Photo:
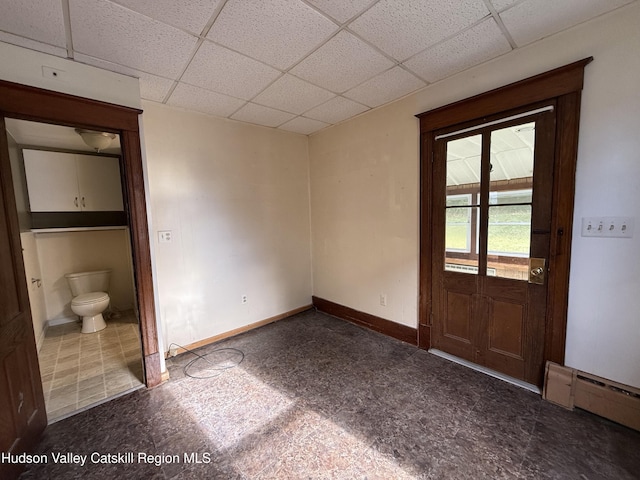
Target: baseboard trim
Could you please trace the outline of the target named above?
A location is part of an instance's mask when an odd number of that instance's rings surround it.
[[[313,308],[313,305],[306,305],[280,314],[233,330],[192,343],[185,346],[179,347],[174,350],[171,349],[166,352],[165,358],[172,356],[178,355],[187,351],[211,344],[224,339],[232,337],[237,335],[263,326],[289,317]]]
[[[312,298],[313,306],[322,312],[351,322],[410,344],[417,346],[418,342],[417,335],[417,329],[393,322],[377,316],[366,313],[314,296]]]

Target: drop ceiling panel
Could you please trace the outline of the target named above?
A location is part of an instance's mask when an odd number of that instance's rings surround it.
[[[289,74],[285,74],[256,97],[255,96],[254,102],[296,114],[300,114],[326,101],[335,96],[333,93],[299,79]]]
[[[338,96],[321,105],[318,106],[305,113],[304,116],[313,119],[323,121],[330,124],[334,124],[357,115],[369,109],[368,107],[343,97]]]
[[[420,53],[403,64],[429,82],[434,82],[491,59],[510,51],[511,47],[508,41],[492,17],[448,40]]]
[[[208,41],[204,41],[183,76],[181,80],[187,83],[221,93],[249,100],[279,76],[280,72],[262,63]]]
[[[52,45],[40,42],[8,33],[0,31],[0,42],[2,42],[10,44],[53,55],[61,57],[67,57],[67,52],[66,48],[54,46]]]
[[[201,34],[203,29],[208,22],[218,6],[221,0],[184,0],[176,2],[175,0],[111,0],[130,9],[165,23],[190,31],[197,35]]]
[[[174,82],[173,80],[150,74],[126,67],[108,62],[85,55],[81,54],[75,54],[75,60],[79,62],[91,65],[107,70],[137,78],[139,79],[140,90],[141,98],[158,102],[162,102],[166,96]]]
[[[502,20],[518,46],[523,46],[541,38],[545,37],[631,2],[633,0],[565,0],[561,1],[553,0],[526,0],[500,14]]]
[[[292,120],[280,126],[279,128],[285,130],[306,135],[310,134],[323,128],[329,125],[325,123],[320,121],[319,121],[302,117],[297,117]]]
[[[281,69],[286,69],[324,41],[338,29],[337,25],[318,12],[299,0],[263,0],[259,1],[229,0],[225,5],[209,33],[208,38],[232,49]],[[243,32],[242,36],[237,34]]]
[[[196,43],[196,37],[120,6],[107,1],[91,0],[70,0],[70,12],[74,49],[81,53],[149,73],[171,78],[175,78],[182,70]]]
[[[248,103],[231,117],[233,119],[246,122],[271,127],[276,127],[295,117],[295,115],[293,114],[251,103]]]
[[[438,0],[382,0],[369,10],[352,22],[349,27],[354,31],[399,61],[402,61],[428,47],[473,24],[490,13],[482,0],[456,0],[455,2]]]
[[[293,74],[322,87],[337,93],[341,93],[365,81],[379,73],[393,66],[393,62],[350,33],[343,31],[337,35],[291,70]]]
[[[357,14],[361,12],[372,3],[372,0],[352,0],[348,1],[342,0],[309,0],[309,2],[317,7],[325,13],[342,23],[347,21]]]
[[[395,67],[348,91],[343,95],[357,101],[370,107],[376,107],[392,101],[425,86],[425,82],[400,67]]]
[[[499,12],[513,5],[519,1],[522,1],[520,0],[490,0],[496,10]]]
[[[225,95],[213,92],[197,87],[180,83],[176,88],[171,95],[167,103],[176,106],[216,116],[227,117],[241,107],[245,102],[239,99]]]
[[[65,47],[66,43],[62,6],[61,1],[39,0],[3,0],[0,4],[0,30],[58,47]]]

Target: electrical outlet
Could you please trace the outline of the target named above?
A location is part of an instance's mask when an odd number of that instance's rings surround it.
[[[173,346],[171,346],[169,352],[169,357],[175,357],[177,354],[177,347]]]
[[[171,243],[172,241],[172,232],[170,231],[158,231],[158,239],[159,243]]]
[[[387,298],[386,294],[382,293],[381,295],[380,293],[380,305],[383,306],[387,306]]]
[[[241,296],[241,304],[247,304],[248,302],[248,296],[246,294]]]

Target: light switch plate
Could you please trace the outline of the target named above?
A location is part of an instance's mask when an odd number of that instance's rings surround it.
[[[634,221],[634,217],[583,217],[581,235],[585,237],[627,238],[633,237]]]

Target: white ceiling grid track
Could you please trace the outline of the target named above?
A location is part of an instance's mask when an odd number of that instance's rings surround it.
[[[139,78],[142,98],[222,117],[305,134],[309,134],[395,100],[442,79],[637,0],[191,0],[0,0],[0,41],[70,59]]]

